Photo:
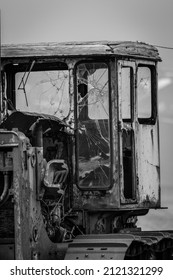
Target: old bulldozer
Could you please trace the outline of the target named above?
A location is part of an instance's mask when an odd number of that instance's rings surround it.
[[[173,251],[173,231],[146,231],[137,226],[137,217],[147,214],[150,209],[161,209],[159,144],[157,94],[157,63],[161,61],[157,48],[142,42],[127,42],[103,41],[101,42],[79,42],[3,45],[1,49],[1,83],[0,106],[0,259],[30,260],[59,259],[73,260],[80,259],[86,260],[111,259],[120,260],[147,259],[172,259]]]

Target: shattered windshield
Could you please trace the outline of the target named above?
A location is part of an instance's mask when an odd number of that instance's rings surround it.
[[[56,70],[33,71],[29,72],[20,72],[16,73],[15,78],[16,102],[16,109],[22,111],[41,113],[53,115],[62,119],[68,115],[69,109],[69,70],[63,70],[60,69]],[[24,82],[25,75],[27,77]]]
[[[89,188],[105,188],[110,186],[110,135],[109,112],[109,91],[108,66],[104,63],[83,63],[78,65],[77,70],[77,119],[78,129],[77,133],[78,143],[78,166],[79,174],[78,183],[80,187]]]

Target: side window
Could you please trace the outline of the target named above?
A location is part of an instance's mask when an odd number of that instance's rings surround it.
[[[154,87],[151,85],[156,81],[152,80],[154,76],[152,72],[152,67],[149,67],[144,65],[140,65],[138,66],[137,75],[137,98],[138,114],[138,118],[140,123],[150,123],[153,121],[154,117],[154,91]]]
[[[121,80],[122,92],[122,119],[125,120],[131,120],[132,118],[132,87],[133,75],[133,71],[132,67],[123,67],[121,72],[121,76],[122,82]]]

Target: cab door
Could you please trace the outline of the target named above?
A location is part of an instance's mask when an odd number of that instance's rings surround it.
[[[157,105],[157,77],[156,66],[154,62],[144,61],[118,61],[118,81],[119,103],[119,130],[120,164],[120,192],[121,196],[120,201],[123,208],[123,204],[133,204],[134,207],[147,208],[155,208],[160,207],[160,180],[159,149],[158,128]]]
[[[135,203],[137,198],[136,185],[136,149],[135,120],[135,116],[136,112],[135,107],[135,71],[135,62],[131,61],[118,61],[118,85],[119,99],[118,97],[119,103],[119,133],[120,163],[120,194],[121,196],[120,201],[122,204]]]

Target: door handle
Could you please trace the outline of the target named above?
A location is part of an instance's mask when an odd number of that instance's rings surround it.
[[[123,128],[123,126],[122,121],[118,121],[118,131],[121,132],[122,132]]]

